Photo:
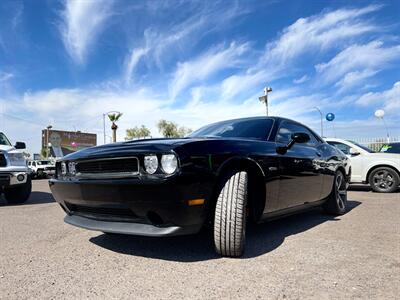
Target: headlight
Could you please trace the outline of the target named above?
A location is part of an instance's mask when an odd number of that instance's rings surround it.
[[[8,155],[9,161],[11,166],[26,166],[26,161],[22,153],[18,152],[9,152]]]
[[[68,164],[68,168],[71,175],[75,176],[76,174],[76,163],[74,162],[69,162]]]
[[[62,162],[61,165],[61,171],[62,175],[66,175],[67,173],[67,167],[65,162]]]
[[[156,155],[149,155],[144,157],[144,163],[145,169],[148,174],[153,174],[157,171],[158,167],[158,159]]]
[[[163,171],[167,174],[171,174],[175,172],[177,168],[178,164],[176,156],[173,154],[165,154],[167,155],[162,155],[161,162],[161,166]]]

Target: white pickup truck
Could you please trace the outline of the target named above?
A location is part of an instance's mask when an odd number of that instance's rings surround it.
[[[0,197],[3,192],[8,204],[14,204],[23,203],[30,197],[32,185],[31,182],[30,171],[27,166],[25,158],[21,150],[26,148],[25,143],[18,142],[13,146],[5,135],[0,131]]]
[[[35,160],[33,161],[28,161],[28,166],[32,172],[32,174],[31,174],[33,178],[44,178],[52,176],[55,174],[55,164],[54,164],[49,160]]]

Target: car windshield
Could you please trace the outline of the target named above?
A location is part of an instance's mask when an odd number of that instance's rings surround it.
[[[347,141],[350,142],[366,151],[370,153],[373,153],[376,152],[366,146],[364,145],[362,145],[350,140]]]
[[[273,123],[273,119],[267,118],[261,118],[257,119],[243,119],[223,121],[205,126],[195,131],[188,136],[191,137],[216,137],[239,138],[249,138],[253,139],[266,140],[272,127]]]
[[[11,145],[11,143],[10,142],[4,134],[0,132],[0,145],[12,146]]]
[[[50,161],[37,161],[37,164],[40,165],[47,165],[51,164]]]

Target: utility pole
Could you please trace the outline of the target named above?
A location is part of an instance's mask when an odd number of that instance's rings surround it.
[[[265,87],[264,90],[264,95],[260,97],[259,98],[260,102],[261,102],[265,103],[266,109],[266,113],[267,117],[269,115],[268,106],[268,93],[273,91],[271,87]]]

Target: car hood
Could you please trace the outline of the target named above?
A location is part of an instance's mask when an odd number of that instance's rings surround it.
[[[196,138],[162,138],[158,139],[148,139],[138,140],[108,144],[89,148],[70,154],[60,160],[70,160],[77,159],[94,158],[120,156],[131,155],[135,153],[145,152],[168,152],[178,146],[196,141],[201,140]]]
[[[0,145],[0,151],[4,151],[7,152],[15,149],[14,148],[14,147],[6,145]]]

